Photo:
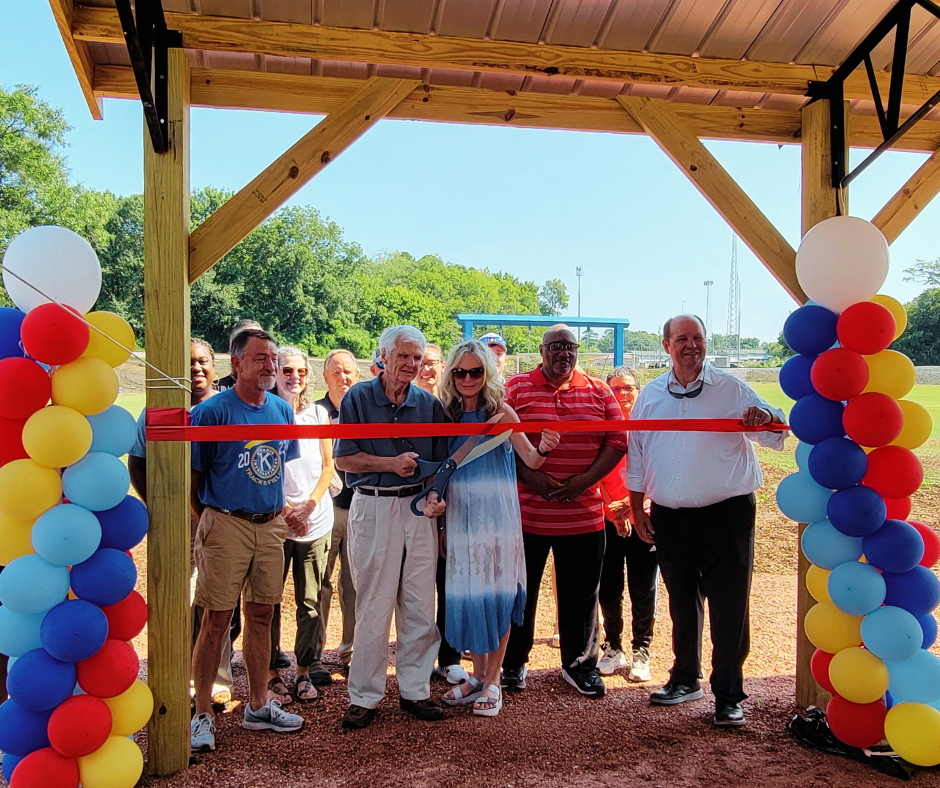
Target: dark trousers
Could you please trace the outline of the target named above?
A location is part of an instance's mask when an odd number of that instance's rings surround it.
[[[561,658],[562,666],[570,673],[586,674],[595,670],[598,656],[598,621],[597,614],[598,592],[605,545],[605,532],[601,530],[587,534],[548,536],[523,533],[527,578],[527,599],[523,625],[512,624],[503,666],[508,669],[520,669],[528,660],[533,643],[539,590],[549,551],[553,554],[555,566]]]
[[[631,604],[632,620],[632,649],[649,648],[652,639],[656,611],[658,570],[657,553],[653,546],[641,540],[634,530],[628,537],[621,537],[613,523],[605,522],[606,542],[599,592],[599,603],[603,615],[606,640],[612,647],[622,650],[623,618],[624,569],[626,565],[626,583]]]
[[[460,653],[450,645],[445,636],[446,616],[446,602],[445,583],[446,559],[439,555],[437,561],[436,578],[437,600],[437,609],[436,622],[441,638],[438,654],[438,666],[443,667],[459,665],[461,657]]]
[[[711,686],[717,704],[740,702],[747,697],[743,688],[743,664],[749,652],[749,596],[753,562],[754,534],[756,506],[754,494],[734,497],[707,507],[672,509],[652,503],[651,520],[655,532],[656,552],[669,597],[669,607],[673,625],[673,647],[675,662],[671,672],[672,681],[697,688],[700,680],[703,622],[703,600],[708,599],[711,634],[713,644]]]

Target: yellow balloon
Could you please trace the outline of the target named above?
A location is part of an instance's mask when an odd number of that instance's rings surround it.
[[[23,443],[26,451],[32,459],[43,465],[54,468],[64,468],[79,461],[88,451],[92,442],[92,428],[87,418],[73,408],[57,405],[52,405],[39,410],[28,419],[23,429]]]
[[[31,540],[32,520],[16,520],[0,514],[0,565],[5,566],[21,556],[35,553]]]
[[[807,637],[815,647],[829,653],[835,654],[846,648],[858,646],[861,641],[860,626],[863,617],[851,616],[843,612],[830,602],[819,602],[808,611],[804,620],[804,630]]]
[[[871,301],[878,303],[886,307],[892,314],[895,320],[896,326],[894,339],[900,338],[906,328],[908,319],[906,311],[903,305],[893,297],[879,294],[873,297]]]
[[[153,712],[153,696],[147,685],[138,678],[131,687],[123,693],[115,697],[103,699],[112,711],[112,735],[124,736],[134,734],[147,724]]]
[[[91,754],[78,759],[82,788],[133,788],[141,778],[144,765],[142,752],[136,742],[126,737],[111,735],[100,748]]]
[[[62,496],[61,478],[58,471],[40,464],[31,459],[19,459],[0,467],[0,514],[16,520],[34,520],[58,503]]]
[[[129,349],[133,349],[135,345],[135,337],[133,329],[124,318],[114,313],[102,311],[89,313],[84,316],[85,320],[94,327],[89,329],[90,336],[89,343],[81,357],[93,357],[104,361],[113,368],[121,365],[129,358],[130,354],[128,350],[124,350],[121,345]],[[95,328],[103,332],[107,337],[98,332]]]
[[[940,764],[940,710],[928,705],[919,703],[900,703],[889,710],[885,720],[885,734],[889,744],[900,757],[918,766],[931,766]]]
[[[898,437],[888,445],[896,445],[913,450],[924,444],[930,437],[932,430],[932,419],[926,408],[919,403],[909,400],[899,400],[898,403],[902,410],[904,419],[901,432]]]
[[[811,596],[818,602],[831,602],[828,591],[827,584],[831,571],[823,569],[815,565],[811,565],[808,570],[805,578],[806,586]]]
[[[889,684],[889,672],[884,662],[869,651],[859,647],[849,647],[835,654],[829,665],[829,677],[837,693],[850,702],[864,704],[875,702],[884,696]]]
[[[869,369],[869,381],[862,393],[877,392],[886,394],[899,400],[908,394],[915,385],[916,371],[912,362],[902,353],[891,350],[885,350],[876,354],[863,357]]]
[[[119,386],[117,374],[107,363],[97,358],[80,358],[75,361],[57,368],[52,375],[52,400],[54,404],[67,406],[86,416],[101,413],[113,404],[117,396]]]

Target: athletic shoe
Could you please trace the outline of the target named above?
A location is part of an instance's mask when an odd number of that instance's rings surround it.
[[[216,750],[214,717],[207,713],[200,713],[193,718],[191,722],[191,752],[197,752],[213,751]]]
[[[640,648],[633,651],[631,666],[628,676],[628,680],[635,682],[647,682],[651,680],[651,676],[648,651],[644,648]]]
[[[729,703],[717,705],[714,720],[715,725],[721,727],[740,727],[746,725],[746,719],[739,703]]]
[[[525,666],[515,669],[503,668],[501,672],[501,687],[510,691],[520,691],[526,689],[527,668]]]
[[[649,700],[652,705],[674,705],[702,698],[704,694],[703,690],[699,687],[693,687],[675,682],[671,680],[661,689],[650,694]]]
[[[608,644],[604,644],[604,652],[602,657],[597,664],[597,671],[603,675],[611,675],[618,670],[627,667],[627,662],[626,657],[623,651]]]
[[[606,688],[601,678],[595,670],[585,674],[581,673],[571,673],[566,669],[562,669],[562,675],[563,679],[577,690],[581,694],[590,697],[603,697],[606,693]]]
[[[252,710],[250,703],[246,705],[242,723],[242,727],[249,730],[271,730],[277,732],[292,732],[300,730],[304,723],[303,717],[283,711],[281,706],[276,700],[268,700],[259,710]]]
[[[457,685],[464,681],[469,680],[469,675],[463,667],[459,664],[443,666],[439,665],[433,669],[433,675],[444,678],[450,685]]]
[[[285,668],[291,667],[291,661],[289,656],[284,652],[279,650],[278,655],[275,659],[273,667],[276,669]]]

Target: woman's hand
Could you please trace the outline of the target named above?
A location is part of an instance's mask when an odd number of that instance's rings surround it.
[[[537,448],[543,455],[548,453],[558,446],[560,439],[560,434],[556,432],[547,429],[543,429],[541,434],[541,438]]]
[[[446,508],[446,503],[440,500],[437,492],[432,490],[428,495],[426,500],[424,512],[425,516],[430,519],[434,519],[442,515]]]

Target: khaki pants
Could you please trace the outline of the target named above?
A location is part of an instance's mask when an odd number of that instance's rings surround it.
[[[342,617],[342,640],[338,648],[339,657],[344,664],[349,665],[352,657],[354,642],[356,593],[350,571],[348,549],[347,528],[350,510],[334,507],[334,522],[329,554],[321,588],[320,605],[322,624],[321,634],[322,640],[320,651],[324,650],[334,590],[332,579],[337,560],[340,564],[340,568],[337,589],[340,609]]]
[[[374,497],[357,493],[353,496],[348,525],[348,545],[351,573],[356,592],[355,650],[349,673],[348,688],[351,704],[368,708],[376,708],[385,694],[391,617],[394,610],[397,633],[396,670],[401,698],[420,701],[430,697],[430,678],[439,641],[434,612],[434,584],[437,549],[436,523],[428,518],[415,516],[410,509],[410,498]]]

